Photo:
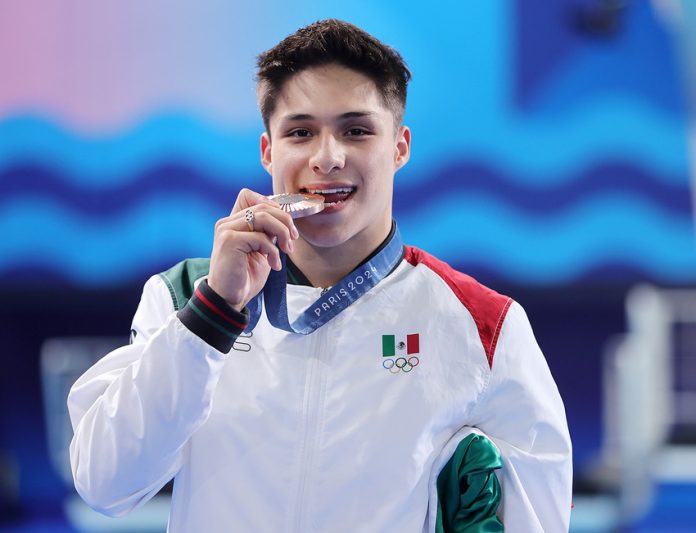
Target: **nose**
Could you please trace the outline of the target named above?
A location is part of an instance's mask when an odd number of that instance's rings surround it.
[[[309,160],[309,164],[314,174],[323,175],[329,175],[343,168],[345,164],[345,155],[340,142],[336,140],[333,135],[321,135],[315,144],[314,150]]]

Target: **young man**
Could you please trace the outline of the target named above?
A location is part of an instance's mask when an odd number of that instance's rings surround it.
[[[76,489],[90,505],[110,515],[120,515],[145,502],[170,479],[175,478],[169,531],[331,531],[500,531],[557,532],[568,530],[571,483],[570,443],[562,401],[521,307],[416,248],[403,246],[391,215],[393,176],[409,159],[411,134],[402,123],[409,72],[397,52],[350,24],[328,19],[299,30],[259,58],[258,97],[266,128],[260,143],[262,164],[272,177],[274,193],[314,193],[324,195],[324,211],[295,221],[278,204],[250,190],[241,190],[231,214],[216,223],[211,260],[189,260],[148,281],[133,322],[134,342],[107,355],[75,383],[68,401],[75,435],[70,449]]]

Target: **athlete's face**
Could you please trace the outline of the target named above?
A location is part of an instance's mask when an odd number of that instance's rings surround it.
[[[392,113],[384,104],[374,82],[362,74],[342,66],[333,64],[307,69],[289,79],[284,86],[269,124],[272,141],[266,132],[261,136],[261,155],[263,165],[272,176],[274,193],[293,192],[314,192],[324,194],[326,207],[321,213],[297,220],[296,224],[303,239],[316,247],[333,247],[353,242],[356,246],[356,253],[366,247],[366,254],[379,245],[391,228],[393,179],[395,172],[408,161],[410,150],[410,131],[402,125],[396,132]]]

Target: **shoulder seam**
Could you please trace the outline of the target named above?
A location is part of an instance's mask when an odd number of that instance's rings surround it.
[[[181,310],[187,303],[193,294],[195,286],[195,281],[208,274],[210,260],[207,258],[194,258],[183,260],[167,270],[159,274],[159,278],[165,283],[169,292],[174,307],[176,311]]]
[[[488,359],[489,365],[492,369],[493,358],[497,345],[497,343],[502,327],[504,320],[511,305],[513,301],[512,298],[508,298],[500,313],[489,348],[486,355]]]
[[[163,280],[168,289],[173,302],[175,311],[179,311],[180,307],[177,295],[172,283],[171,282],[165,272],[158,274]]]

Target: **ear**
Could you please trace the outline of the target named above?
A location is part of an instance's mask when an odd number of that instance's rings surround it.
[[[404,166],[408,161],[410,157],[411,131],[407,126],[401,126],[396,138],[395,149],[395,170],[398,170]]]
[[[260,149],[261,163],[268,173],[272,175],[271,150],[271,140],[269,134],[265,132],[261,134],[260,141]]]

